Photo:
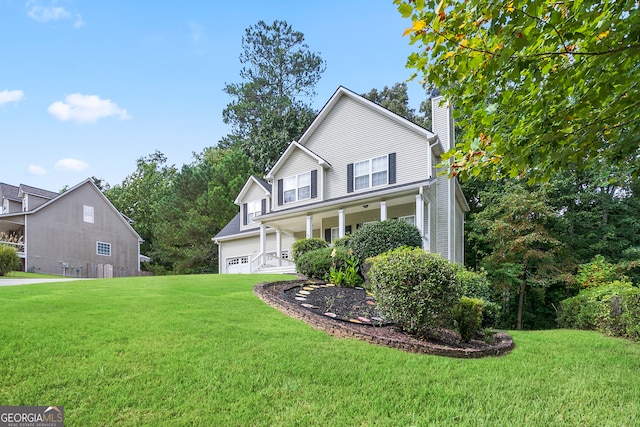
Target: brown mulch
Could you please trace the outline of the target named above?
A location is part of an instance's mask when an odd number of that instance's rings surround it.
[[[503,332],[495,332],[492,342],[487,343],[481,340],[473,340],[468,343],[461,342],[459,335],[453,331],[445,330],[436,331],[430,339],[421,339],[405,334],[396,327],[383,319],[375,306],[367,301],[375,301],[361,289],[354,289],[331,286],[326,287],[321,283],[303,279],[299,280],[258,284],[254,288],[254,293],[265,302],[284,313],[339,338],[355,338],[379,345],[395,348],[412,353],[431,354],[462,358],[474,358],[507,354],[514,346],[512,338]],[[296,296],[301,297],[299,291],[303,288],[314,284],[314,289],[304,294],[305,300],[296,300]]]

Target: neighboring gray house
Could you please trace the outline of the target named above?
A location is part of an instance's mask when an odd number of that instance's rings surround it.
[[[310,237],[323,238],[329,242],[352,232],[364,223],[394,218],[416,225],[422,235],[424,249],[441,254],[445,259],[464,263],[464,216],[469,208],[457,180],[437,174],[436,165],[441,162],[440,155],[454,145],[454,126],[450,107],[438,96],[433,99],[433,133],[344,88],[340,86],[298,142],[293,141],[263,180],[251,176],[234,202],[241,208],[239,214],[213,238],[219,249],[219,273],[281,272],[294,271],[294,266],[290,259],[291,246],[294,241]]]
[[[2,213],[0,217],[0,243],[12,245],[17,249],[25,271],[79,277],[117,277],[138,275],[140,270],[140,257],[139,248],[142,240],[124,216],[120,214],[89,178],[88,179],[62,193],[56,193],[24,185],[16,186],[0,183],[0,199],[2,203]]]

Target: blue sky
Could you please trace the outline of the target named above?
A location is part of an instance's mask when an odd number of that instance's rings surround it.
[[[101,178],[114,186],[135,170],[137,159],[159,150],[168,157],[168,163],[179,167],[193,160],[193,153],[215,145],[230,129],[222,122],[222,111],[232,99],[223,92],[225,83],[239,83],[241,39],[245,29],[261,20],[271,24],[276,19],[284,20],[303,33],[311,51],[320,53],[327,65],[312,105],[319,110],[341,84],[360,94],[408,79],[412,72],[404,67],[412,48],[402,33],[410,22],[402,19],[391,0],[331,0],[316,2],[249,0],[240,2],[204,1],[157,1],[151,2],[111,0],[0,0],[0,182],[17,185],[22,183],[54,191],[66,185],[72,186],[91,176]],[[417,107],[425,94],[418,82],[409,82],[410,105]]]

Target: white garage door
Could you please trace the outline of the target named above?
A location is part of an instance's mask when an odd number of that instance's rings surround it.
[[[248,256],[243,256],[241,257],[227,258],[227,263],[226,272],[231,274],[236,273],[250,273],[250,269],[249,258]]]

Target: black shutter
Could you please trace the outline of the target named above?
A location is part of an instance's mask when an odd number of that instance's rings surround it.
[[[248,208],[247,203],[245,203],[242,205],[243,215],[243,225],[247,225],[248,221],[248,211],[247,213]]]
[[[326,230],[325,228],[325,241],[329,242],[330,244],[331,240],[331,228],[327,228]]]
[[[317,198],[317,170],[312,170],[311,173],[311,198]]]
[[[278,188],[278,204],[279,206],[283,204],[283,179],[279,179],[277,182]]]
[[[266,199],[262,199],[261,202],[261,215],[265,215],[267,213],[266,210]]]
[[[352,226],[351,225],[347,225],[346,227],[345,225],[345,235],[350,234],[351,234],[352,230]]]
[[[388,171],[389,175],[388,180],[389,184],[395,184],[396,182],[396,153],[390,153],[388,156],[388,166],[389,170]]]
[[[347,165],[347,192],[350,193],[354,191],[354,164],[352,163]]]

